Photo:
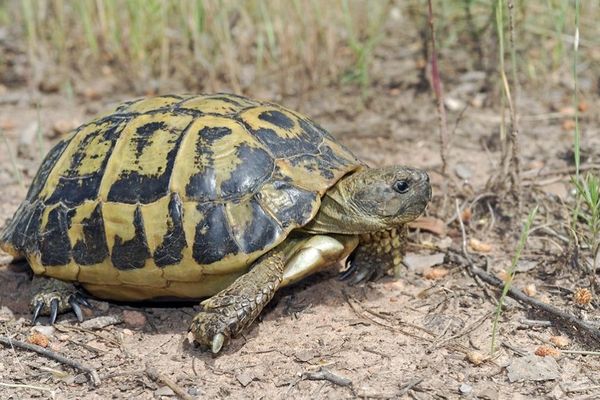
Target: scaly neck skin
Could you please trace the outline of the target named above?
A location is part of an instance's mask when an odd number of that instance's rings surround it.
[[[332,188],[323,196],[319,211],[313,220],[307,225],[303,227],[303,230],[312,233],[328,233],[350,235],[373,232],[382,230],[381,226],[373,224],[361,217],[363,213],[353,204],[346,191],[340,190],[340,186],[337,185]]]

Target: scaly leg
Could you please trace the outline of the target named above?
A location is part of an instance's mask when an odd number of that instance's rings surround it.
[[[355,251],[347,258],[347,269],[341,273],[340,279],[347,280],[350,285],[377,279],[384,275],[389,269],[399,267],[402,261],[406,231],[405,226],[391,230],[361,235],[359,244]]]
[[[194,335],[197,342],[210,348],[213,353],[218,353],[226,341],[235,336],[251,324],[260,313],[265,305],[270,301],[282,282],[285,258],[281,251],[272,251],[258,259],[249,272],[241,276],[228,287],[214,296],[205,300],[201,304],[201,310],[192,321],[190,329]]]
[[[197,342],[210,348],[214,353],[218,353],[226,341],[238,334],[251,324],[270,300],[279,287],[291,284],[345,257],[356,247],[358,240],[354,237],[332,237],[324,235],[301,236],[290,238],[276,249],[258,259],[249,272],[241,276],[227,288],[201,303],[202,309],[192,322],[191,329]]]

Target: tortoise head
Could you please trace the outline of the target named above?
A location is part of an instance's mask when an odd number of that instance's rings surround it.
[[[402,166],[393,166],[380,168],[364,168],[344,177],[332,188],[325,195],[322,200],[322,205],[316,217],[306,228],[312,231],[348,234],[366,233],[390,229],[415,219],[422,214],[431,199],[432,192],[428,174],[423,170]]]

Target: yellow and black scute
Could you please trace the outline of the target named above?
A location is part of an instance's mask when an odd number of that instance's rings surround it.
[[[78,128],[54,147],[42,163],[25,199],[0,236],[0,246],[15,256],[25,256],[36,274],[80,283],[93,294],[104,298],[120,300],[138,300],[162,297],[192,298],[209,296],[224,288],[246,270],[253,261],[283,241],[292,230],[309,222],[318,210],[322,194],[343,176],[361,166],[357,158],[325,131],[307,118],[280,106],[229,94],[191,96],[163,96],[136,100],[118,106],[114,111]]]

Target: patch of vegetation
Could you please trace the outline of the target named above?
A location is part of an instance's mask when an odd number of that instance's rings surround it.
[[[578,202],[577,213],[577,219],[583,222],[584,226],[579,231],[584,243],[591,251],[591,260],[586,263],[593,279],[600,265],[600,178],[592,173],[587,173],[585,177],[578,180],[574,180]]]
[[[25,50],[30,66],[29,79],[36,83],[49,76],[62,81],[60,86],[66,88],[74,77],[88,81],[96,80],[103,74],[115,74],[125,90],[132,89],[144,93],[168,90],[172,81],[189,90],[209,91],[224,88],[242,92],[253,83],[263,87],[276,84],[282,93],[330,84],[359,84],[363,89],[371,83],[371,71],[377,47],[383,44],[397,46],[399,54],[412,50],[412,44],[419,45],[419,33],[427,24],[427,4],[416,1],[393,2],[389,0],[333,0],[325,2],[314,0],[250,0],[242,2],[233,0],[106,0],[100,1],[25,0],[18,2],[0,2],[0,21],[12,35],[22,41],[13,46]],[[468,0],[451,2],[435,0],[434,5],[440,60],[460,60],[453,68],[484,70],[492,76],[498,69],[498,54],[494,28],[497,1]],[[545,2],[515,2],[515,19],[517,45],[511,56],[532,83],[543,83],[566,66],[560,62],[566,45],[573,41],[573,37],[565,33],[567,27],[572,25],[574,10],[561,0],[549,0]],[[596,22],[600,7],[596,2],[584,2],[582,6],[582,28],[586,29],[586,39],[581,41],[582,57],[590,66],[599,55],[592,50],[600,44],[599,26]],[[12,63],[0,54],[0,68]]]
[[[496,347],[496,339],[499,320],[502,310],[502,306],[514,279],[517,265],[523,250],[527,242],[533,221],[534,220],[538,210],[538,206],[535,206],[533,210],[530,212],[524,225],[509,269],[507,272],[507,277],[500,297],[497,304],[493,321],[492,329],[491,350],[491,354],[494,354]]]

